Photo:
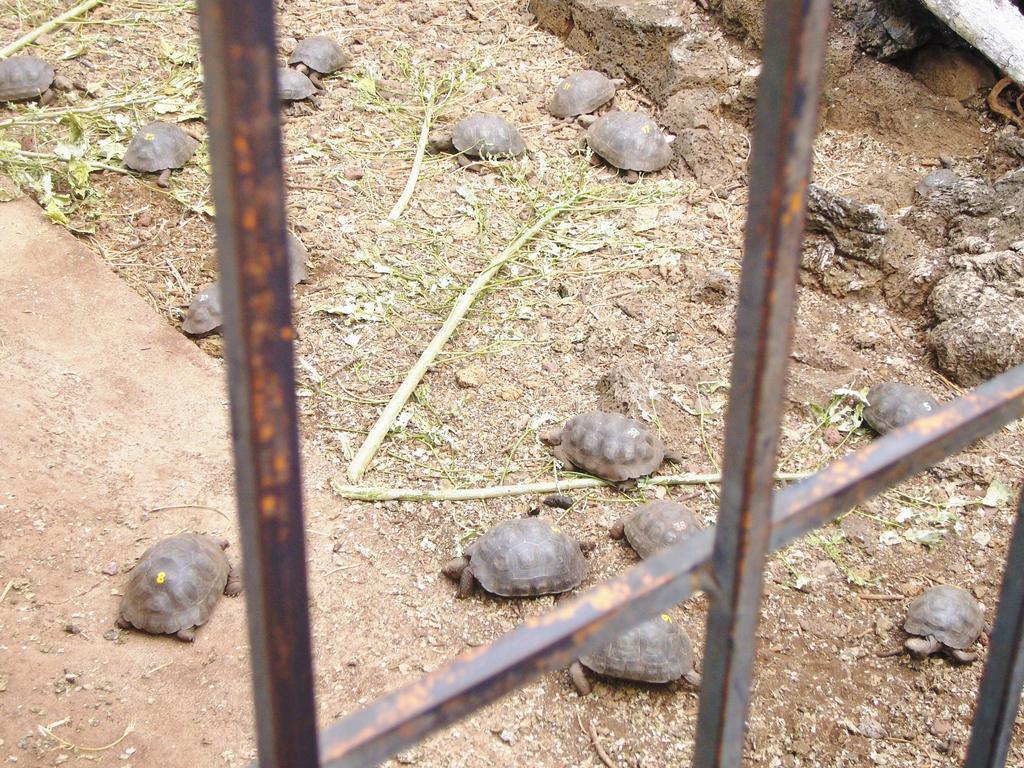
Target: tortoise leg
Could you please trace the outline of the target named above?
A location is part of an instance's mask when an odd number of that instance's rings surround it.
[[[122,616],[120,614],[115,620],[115,624],[119,629],[129,630],[131,627],[130,623]]]
[[[460,576],[457,596],[460,600],[469,597],[473,590],[474,582],[474,578],[471,567],[467,566],[463,570]]]
[[[582,696],[588,695],[591,691],[591,686],[579,661],[575,661],[570,665],[569,670],[570,677],[579,694]]]
[[[926,637],[912,637],[907,639],[904,644],[904,648],[912,655],[919,658],[924,658],[938,651],[941,647],[941,643],[935,637],[930,636]]]
[[[590,540],[578,541],[581,552],[585,557],[597,550],[597,542]]]
[[[300,62],[294,66],[295,70],[309,77],[310,71],[308,67],[304,64]]]
[[[615,489],[622,493],[627,493],[637,488],[637,482],[635,478],[631,478],[626,480],[614,482],[612,484]]]
[[[158,176],[156,181],[157,185],[163,188],[169,187],[169,181],[171,173],[171,169],[164,169]]]
[[[556,444],[553,451],[554,457],[562,464],[563,469],[570,470],[574,468],[574,466],[568,457],[566,452],[561,444]]]
[[[959,649],[948,649],[948,655],[957,662],[963,664],[968,664],[974,662],[977,658],[977,654]]]
[[[39,102],[41,106],[47,106],[55,101],[57,97],[57,93],[55,89],[51,87],[42,93]]]
[[[467,168],[475,162],[465,155],[460,153],[456,157],[457,162],[460,167]]]
[[[633,171],[626,171],[624,174],[624,179],[625,183],[630,184],[634,184],[639,182],[640,176],[637,172]]]
[[[613,524],[609,530],[609,534],[612,539],[619,540],[624,537],[624,523],[622,519]]]
[[[190,628],[187,628],[180,630],[175,634],[177,638],[182,641],[191,643],[195,641],[196,636],[194,627]]]
[[[326,90],[320,77],[316,72],[310,72],[306,74],[308,78],[314,85],[314,86],[320,90]]]
[[[242,590],[242,583],[236,568],[232,564],[229,568],[227,583],[224,590],[224,594],[230,597],[237,596]]]
[[[683,679],[685,680],[695,688],[700,689],[702,682],[702,676],[694,670],[691,670],[683,675]]]

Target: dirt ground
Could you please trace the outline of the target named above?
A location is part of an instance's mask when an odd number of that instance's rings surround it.
[[[539,502],[535,497],[437,503],[347,501],[331,490],[379,412],[466,285],[535,216],[574,191],[582,197],[525,248],[474,307],[405,410],[364,480],[372,486],[460,487],[554,479],[552,456],[537,436],[544,427],[592,406],[630,409],[658,425],[689,471],[718,471],[746,193],[739,154],[734,184],[707,188],[679,163],[634,185],[577,154],[580,128],[552,121],[543,108],[556,81],[586,62],[532,22],[524,2],[280,4],[281,56],[304,34],[331,33],[353,53],[353,66],[327,80],[321,107],[283,119],[291,226],[309,249],[310,280],[294,290],[318,708],[322,726],[551,606],[551,598],[511,602],[479,594],[460,602],[439,567],[473,536]],[[51,229],[26,201],[0,204],[0,357],[5,396],[0,409],[0,478],[5,520],[0,539],[0,758],[19,765],[240,766],[254,758],[243,601],[223,600],[193,646],[113,629],[124,570],[159,537],[185,528],[226,534],[237,547],[220,336],[189,340],[179,329],[194,291],[215,278],[206,148],[162,190],[151,178],[113,171],[135,127],[151,120],[201,116],[196,31],[191,4],[114,0],[32,47],[91,90],[44,110],[23,106],[0,112],[0,169],[79,236]],[[769,766],[954,766],[962,761],[981,667],[876,655],[899,646],[906,603],[933,582],[962,585],[980,598],[991,623],[1022,465],[1018,423],[781,552],[768,565],[747,751],[749,764]],[[600,681],[587,699],[578,697],[564,673],[548,676],[396,758],[395,764],[426,766],[599,766],[587,723],[617,766],[687,765],[692,751],[698,694],[685,683],[661,688]],[[839,387],[860,390],[889,377],[926,387],[946,401],[958,391],[931,367],[922,320],[852,296],[842,299],[803,287],[781,445],[781,471],[809,471],[871,439]],[[861,103],[832,103],[816,147],[817,179],[895,213],[942,153],[981,169],[996,122],[975,97],[906,141],[907,119],[884,120]],[[520,127],[531,155],[480,173],[459,168],[450,156],[428,156],[411,204],[397,223],[384,221],[409,175],[427,87],[453,93],[441,110],[442,127],[473,111],[497,111]],[[598,541],[584,589],[636,562],[635,556],[606,532],[634,498],[596,491],[581,494],[559,523],[574,535]],[[11,40],[60,11],[49,0],[8,0],[0,17],[2,39]],[[686,502],[713,523],[717,487],[646,490]],[[700,596],[674,611],[700,648],[706,608]],[[631,83],[615,97],[620,107],[650,109],[650,98]],[[1024,722],[1020,718],[1008,765],[1024,766]],[[890,93],[907,75],[895,67],[876,95]],[[153,509],[187,503],[210,509]]]

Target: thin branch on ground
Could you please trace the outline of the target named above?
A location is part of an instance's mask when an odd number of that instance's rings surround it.
[[[434,94],[431,90],[425,106],[422,126],[410,175],[403,192],[388,215],[388,219],[393,221],[398,219],[411,199],[413,195],[428,142],[428,136],[436,115]]]
[[[511,496],[545,494],[575,490],[605,487],[615,487],[613,483],[594,477],[584,477],[557,481],[470,488],[423,489],[403,488],[379,488],[348,485],[332,482],[333,489],[340,496],[347,499],[369,501],[454,501],[487,499]],[[638,482],[638,487],[719,484],[722,478],[720,473],[653,476]],[[812,473],[776,473],[775,480],[784,482],[802,480]]]
[[[87,747],[78,745],[64,739],[56,735],[52,730],[57,725],[67,722],[67,718],[63,721],[49,726],[37,725],[38,729],[42,735],[53,739],[63,746],[64,748],[87,752],[99,752],[107,750],[117,745],[135,730],[135,723],[131,722],[126,726],[122,734],[117,739],[110,743],[99,747]]]
[[[82,14],[103,3],[105,0],[84,0],[84,1],[56,17],[35,28],[4,48],[0,52],[0,59],[8,57],[33,42],[40,37],[53,31],[70,20]]]
[[[567,200],[551,207],[529,227],[521,232],[477,277],[461,295],[443,324],[407,375],[398,389],[380,415],[356,454],[348,469],[348,476],[354,482],[358,482],[410,397],[444,345],[452,335],[476,299],[485,289],[495,274],[520,251],[522,247],[559,216],[568,210],[582,197],[582,193],[578,193]]]

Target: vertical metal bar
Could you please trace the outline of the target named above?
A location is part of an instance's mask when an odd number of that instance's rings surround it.
[[[777,441],[791,340],[796,280],[804,225],[806,192],[810,171],[830,9],[828,0],[768,0],[766,10],[763,55],[752,145],[748,212],[726,430],[724,478],[712,566],[714,585],[709,613],[694,763],[697,768],[741,765],[752,668],[763,581],[763,561],[768,548]]]
[[[311,768],[318,764],[296,408],[294,386],[290,288],[286,255],[285,210],[276,76],[277,70],[272,0],[199,0],[201,47],[211,156],[236,470],[236,483],[242,543],[259,755],[262,768]]]
[[[1016,717],[1024,687],[1024,487],[1019,498],[1017,517],[1008,550],[996,618],[988,649],[986,666],[979,690],[973,726],[968,746],[965,768],[1000,768],[1005,765]]]

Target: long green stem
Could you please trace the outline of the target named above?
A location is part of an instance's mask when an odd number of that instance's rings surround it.
[[[533,495],[612,486],[612,483],[596,478],[587,477],[550,482],[470,488],[430,489],[390,488],[378,488],[349,485],[332,482],[333,490],[340,496],[347,499],[369,501],[450,501],[473,500],[523,495]],[[722,473],[653,476],[640,481],[640,485],[666,486],[716,484],[721,482]],[[794,481],[808,477],[812,473],[777,473],[774,478],[778,481]]]
[[[6,58],[34,41],[41,36],[58,28],[68,21],[82,14],[103,3],[105,0],[85,0],[56,17],[35,28],[4,48],[0,50],[0,58]]]
[[[570,208],[581,198],[580,193],[568,200],[553,206],[529,227],[521,232],[477,277],[458,299],[444,323],[408,373],[400,386],[380,415],[354,457],[348,469],[348,475],[352,482],[358,482],[395,421],[441,349],[451,336],[476,299],[497,272],[528,242],[553,220]]]
[[[428,136],[436,114],[435,109],[435,101],[432,91],[425,107],[423,122],[410,175],[402,194],[395,204],[387,218],[393,221],[399,218],[413,195],[428,141]]]

